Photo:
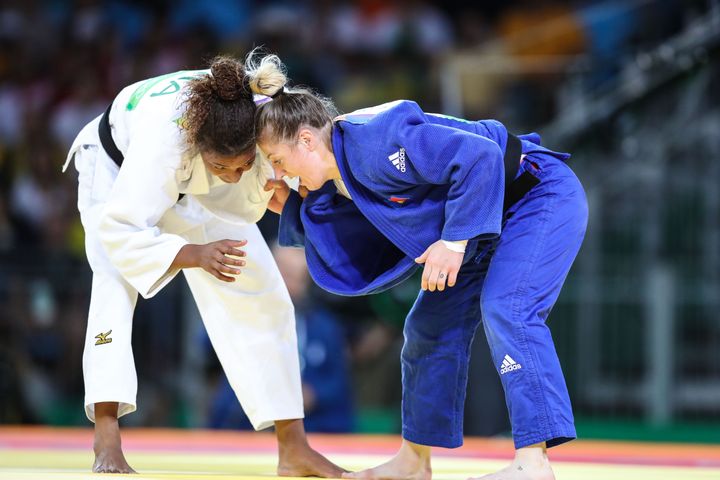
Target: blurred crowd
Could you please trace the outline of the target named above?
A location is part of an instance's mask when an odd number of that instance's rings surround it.
[[[426,110],[444,110],[443,78],[450,58],[461,56],[488,58],[499,55],[517,61],[511,77],[484,78],[463,88],[466,115],[498,118],[518,127],[538,128],[551,120],[563,104],[556,91],[561,72],[573,67],[592,71],[583,81],[600,84],[617,74],[620,61],[678,31],[684,17],[704,8],[706,1],[593,1],[567,0],[479,1],[369,0],[347,1],[159,0],[6,0],[0,4],[0,423],[83,424],[81,361],[91,274],[85,260],[82,231],[76,209],[76,179],[72,167],[66,175],[59,171],[76,132],[105,109],[119,89],[138,80],[182,69],[203,68],[219,52],[241,57],[254,46],[263,45],[283,58],[294,84],[306,84],[333,98],[343,112],[402,97],[418,101]],[[399,354],[403,320],[418,287],[414,282],[368,299],[342,299],[318,292],[307,278],[301,254],[275,251],[286,277],[297,306],[304,387],[309,430],[397,429],[400,394]],[[243,420],[197,321],[189,323],[183,281],[175,281],[157,298],[139,305],[135,319],[134,348],[140,381],[138,421],[142,424],[242,427]],[[202,372],[196,394],[204,399],[202,413],[192,413],[193,401],[184,401],[184,375],[198,367]],[[269,213],[262,223],[263,233],[273,242],[275,219]],[[470,429],[469,433],[493,433],[506,427],[502,420],[485,432]],[[188,359],[188,344],[198,348],[198,358]],[[475,397],[489,397],[490,386]],[[492,366],[486,378],[493,382]]]

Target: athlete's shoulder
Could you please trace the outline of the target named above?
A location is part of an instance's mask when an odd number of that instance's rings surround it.
[[[335,121],[345,122],[356,125],[365,124],[369,123],[375,120],[383,120],[389,117],[400,115],[404,115],[408,113],[422,113],[422,111],[415,101],[408,100],[396,100],[375,106],[359,109],[352,112],[341,115],[335,118]]]
[[[164,109],[167,104],[178,104],[177,100],[182,96],[183,89],[190,80],[209,74],[209,70],[183,70],[150,78],[136,83],[124,89],[125,95],[118,95],[119,99],[122,98],[124,110],[129,112],[143,107]]]

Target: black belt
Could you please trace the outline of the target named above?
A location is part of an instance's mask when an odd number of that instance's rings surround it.
[[[520,139],[516,136],[508,132],[508,136],[506,148],[504,156],[505,172],[505,195],[503,209],[504,213],[513,206],[533,188],[541,181],[528,171],[523,172],[519,177],[514,178],[520,165],[520,160],[522,153],[522,147]]]
[[[99,136],[102,147],[108,155],[118,167],[121,167],[124,159],[123,153],[119,150],[112,137],[109,121],[109,115],[112,107],[112,103],[103,114],[100,120],[98,128]]]

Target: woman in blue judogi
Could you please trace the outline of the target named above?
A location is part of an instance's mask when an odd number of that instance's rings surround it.
[[[568,392],[546,320],[583,240],[587,219],[587,202],[579,181],[565,162],[569,155],[544,149],[537,134],[514,137],[501,123],[491,120],[473,122],[423,112],[414,101],[398,101],[335,118],[331,102],[306,90],[286,90],[259,109],[255,123],[261,150],[274,167],[276,177],[299,177],[301,194],[289,190],[280,221],[280,242],[285,245],[304,246],[311,274],[320,287],[341,295],[365,295],[387,289],[408,278],[423,263],[422,289],[406,320],[402,356],[403,397],[402,401],[403,443],[397,455],[385,465],[351,475],[363,478],[430,478],[430,446],[457,447],[462,444],[463,410],[467,380],[470,346],[476,329],[482,322],[505,393],[517,453],[511,466],[484,479],[554,479],[545,450],[576,437]],[[277,180],[276,188],[282,191],[285,183]]]

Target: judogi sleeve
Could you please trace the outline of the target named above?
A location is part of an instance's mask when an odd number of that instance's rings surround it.
[[[441,238],[448,241],[465,240],[474,237],[493,237],[500,234],[504,191],[504,174],[503,151],[495,141],[481,135],[431,121],[415,102],[403,102],[398,108],[395,139],[398,148],[404,148],[406,155],[406,172],[402,171],[383,159],[378,159],[377,172],[386,178],[379,181],[398,185],[429,184],[448,185],[445,207],[445,220]]]
[[[300,210],[302,205],[303,199],[297,191],[291,189],[290,194],[284,206],[280,216],[278,234],[278,242],[280,246],[287,247],[304,247],[305,241],[305,234],[301,219]]]
[[[179,269],[169,269],[180,249],[188,242],[179,236],[161,231],[157,225],[164,213],[178,201],[179,193],[175,173],[181,154],[180,131],[173,122],[147,118],[135,125],[122,167],[114,184],[99,227],[100,239],[113,264],[127,281],[145,298],[152,297],[178,273]]]

